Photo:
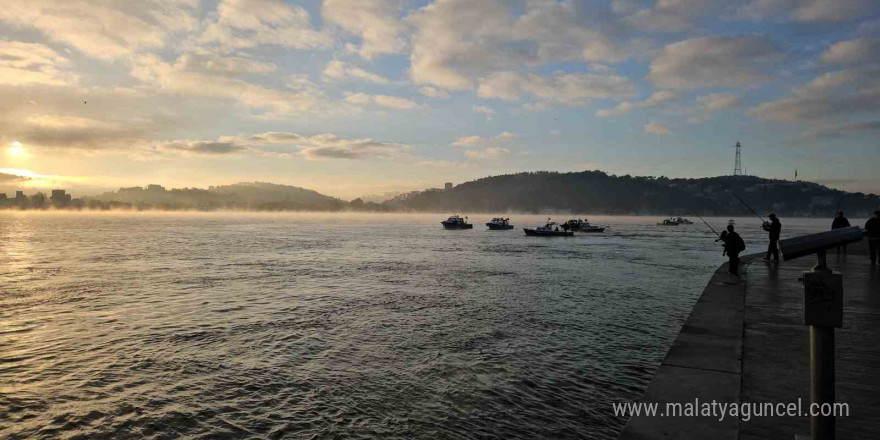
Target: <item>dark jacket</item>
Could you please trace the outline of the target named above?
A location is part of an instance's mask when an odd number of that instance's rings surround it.
[[[769,241],[778,241],[780,237],[781,231],[781,227],[782,227],[781,223],[777,218],[771,222],[769,226],[765,226],[765,230],[769,231]]]
[[[729,232],[725,238],[725,249],[728,254],[736,255],[745,250],[746,247],[744,241],[738,233],[734,232]]]
[[[880,220],[877,219],[873,217],[869,219],[865,225],[866,233],[867,237],[871,239],[880,239]]]
[[[852,226],[850,224],[850,223],[846,217],[835,217],[833,221],[831,226],[832,230],[844,228]]]

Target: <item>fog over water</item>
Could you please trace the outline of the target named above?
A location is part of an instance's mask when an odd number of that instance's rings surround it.
[[[474,230],[446,231],[439,226],[445,215],[364,214],[80,213],[0,212],[0,438],[127,439],[321,438],[454,439],[614,438],[626,421],[612,415],[611,402],[637,400],[715,268],[723,261],[720,248],[704,224],[662,228],[657,217],[589,217],[593,223],[612,225],[604,234],[551,238],[525,237],[520,227],[540,224],[547,216],[510,215],[515,231],[487,231],[483,225],[492,215],[470,215]],[[767,246],[755,218],[736,219],[751,254]],[[828,229],[831,220],[782,219],[785,236]],[[726,219],[709,219],[719,231]]]

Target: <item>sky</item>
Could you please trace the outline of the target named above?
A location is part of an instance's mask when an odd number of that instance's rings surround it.
[[[126,186],[204,187],[246,181],[260,181],[301,186],[346,199],[369,194],[415,190],[513,172],[602,170],[614,174],[697,177],[732,174],[736,141],[742,142],[744,172],[766,177],[811,180],[848,191],[880,192],[880,2],[873,0],[261,0],[0,0],[0,189],[69,189],[76,197]]]

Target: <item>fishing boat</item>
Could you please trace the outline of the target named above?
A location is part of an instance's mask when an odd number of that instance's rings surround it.
[[[486,226],[491,230],[509,230],[515,227],[509,223],[509,218],[493,218],[491,221],[486,223]]]
[[[675,218],[675,220],[680,224],[690,225],[694,224],[694,222],[688,219],[680,217]]]
[[[677,220],[673,218],[668,218],[670,219],[664,219],[662,222],[658,222],[657,225],[664,226],[678,226],[681,224]]]
[[[552,222],[548,217],[547,223],[543,226],[539,226],[533,229],[527,228],[523,228],[527,236],[541,236],[545,237],[566,236],[570,236],[575,235],[573,231],[562,229],[560,227],[556,222]]]
[[[452,215],[446,220],[441,222],[441,223],[445,229],[472,229],[474,225],[467,222],[467,217],[463,218],[457,215]]]
[[[592,233],[596,233],[603,232],[608,226],[591,225],[587,219],[572,219],[563,224],[563,229],[570,230],[576,232]]]

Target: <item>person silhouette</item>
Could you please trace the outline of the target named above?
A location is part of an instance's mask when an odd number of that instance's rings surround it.
[[[778,242],[780,238],[782,224],[781,223],[775,214],[771,213],[769,217],[771,221],[766,223],[762,226],[765,231],[769,232],[769,239],[770,241],[766,255],[764,259],[766,260],[770,260],[772,255],[774,260],[778,262],[779,260]]]
[[[724,237],[724,249],[729,258],[729,273],[734,274],[738,274],[738,269],[740,261],[739,255],[746,247],[744,242],[740,235],[735,232],[734,225],[730,224],[727,227],[727,233]]]
[[[869,247],[869,253],[872,266],[877,263],[878,258],[880,258],[880,211],[874,211],[873,217],[866,222],[865,227],[865,235],[867,236]]]
[[[836,217],[834,219],[832,223],[831,229],[834,230],[849,227],[851,226],[849,221],[845,216],[843,211],[837,211]],[[837,247],[837,253],[839,254],[842,247],[844,255],[847,251],[847,247],[845,244]]]

